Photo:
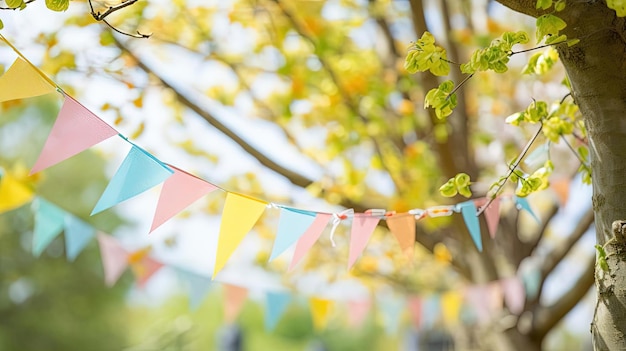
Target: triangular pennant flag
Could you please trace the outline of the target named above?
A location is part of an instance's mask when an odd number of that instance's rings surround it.
[[[266,297],[266,302],[265,325],[267,330],[273,330],[276,326],[281,317],[287,308],[292,298],[291,294],[284,292],[267,292]]]
[[[491,238],[495,238],[497,230],[499,225],[500,215],[500,198],[495,197],[489,206],[485,209],[484,213],[489,233]]]
[[[358,327],[362,325],[370,310],[372,305],[371,299],[365,298],[366,299],[348,301],[348,323],[350,327],[354,328]]]
[[[459,204],[462,214],[464,220],[468,230],[479,252],[482,252],[482,242],[479,218],[478,220],[476,206],[473,201],[469,201]]]
[[[521,280],[517,277],[512,277],[510,278],[504,279],[501,281],[503,294],[506,305],[511,312],[518,315],[523,311],[525,302],[525,293],[524,286]]]
[[[92,212],[93,215],[114,206],[143,192],[163,182],[173,174],[173,171],[149,154],[138,147],[134,145],[109,183]]]
[[[57,118],[40,154],[30,173],[33,174],[58,163],[71,157],[113,136],[118,135],[118,132],[74,99],[68,96],[66,96],[62,107],[58,114]]]
[[[97,239],[99,243],[102,261],[104,270],[105,282],[107,286],[113,286],[128,266],[128,259],[129,255],[125,249],[120,244],[117,239],[109,235],[99,233],[97,235]]]
[[[418,296],[410,296],[407,300],[407,304],[411,319],[415,328],[418,329],[422,326],[422,306],[423,300]]]
[[[403,253],[410,259],[413,258],[415,242],[415,216],[411,214],[401,214],[397,215],[393,215],[387,218],[387,224],[390,230],[399,243]]]
[[[349,253],[348,270],[352,267],[365,248],[370,238],[380,219],[380,218],[368,215],[363,215],[359,214],[354,216],[351,229]]]
[[[325,299],[313,297],[309,299],[309,300],[312,317],[313,325],[315,330],[321,330],[325,328],[328,322],[328,320],[333,305],[333,301]]]
[[[89,242],[96,234],[95,228],[83,221],[73,215],[67,214],[65,218],[65,238],[66,256],[69,261],[73,261]]]
[[[300,261],[304,256],[311,248],[318,239],[332,217],[332,215],[328,214],[318,213],[315,217],[314,221],[306,231],[300,238],[297,242],[292,260],[289,267],[289,270],[292,270]]]
[[[35,212],[35,220],[32,251],[34,256],[39,256],[52,241],[57,236],[63,231],[66,212],[58,207],[38,197],[33,205]]]
[[[251,230],[265,210],[267,203],[244,196],[232,193],[227,193],[227,195],[223,211],[220,228],[213,277],[213,279],[225,264],[247,233]]]
[[[569,198],[570,190],[571,179],[567,177],[556,180],[550,182],[550,187],[557,197],[561,206],[565,206]]]
[[[33,66],[25,61],[21,58],[17,58],[9,68],[0,78],[0,102],[37,96],[48,94],[53,92],[57,89],[41,76],[41,75]]]
[[[441,316],[441,297],[439,294],[435,294],[429,296],[423,300],[422,313],[421,319],[422,321],[421,326],[425,329],[432,328]]]
[[[476,285],[468,287],[465,291],[465,298],[472,310],[475,312],[477,321],[482,324],[486,323],[488,321],[491,312],[489,306],[489,301],[490,297],[488,289],[486,285]]]
[[[273,260],[298,240],[307,230],[315,220],[315,213],[306,214],[299,211],[293,211],[288,208],[282,208],[278,228],[273,247],[269,261]]]
[[[443,320],[446,325],[452,325],[456,324],[459,320],[459,315],[463,299],[460,293],[456,291],[449,291],[441,296],[441,300],[442,314]]]
[[[150,231],[151,232],[194,202],[209,193],[218,188],[218,187],[173,166],[168,165],[175,173],[164,182],[160,195]]]
[[[224,320],[227,325],[233,323],[238,316],[240,312],[242,307],[248,296],[248,291],[246,288],[225,283],[223,284],[224,292]]]
[[[380,306],[382,310],[382,314],[384,322],[385,331],[388,335],[392,335],[397,333],[399,328],[401,318],[401,314],[404,310],[405,304],[403,299],[397,298],[393,298],[388,296],[383,299],[378,300]]]
[[[518,209],[527,211],[537,222],[537,223],[541,223],[540,219],[539,219],[530,206],[530,205],[527,199],[523,197],[514,196],[514,200]]]
[[[195,310],[200,306],[212,286],[212,282],[210,278],[178,268],[175,268],[179,278],[188,289],[189,299],[190,308]]]
[[[33,191],[25,185],[6,172],[0,175],[0,214],[18,208],[31,201],[34,195]]]
[[[149,280],[157,271],[163,267],[162,263],[157,261],[149,256],[147,255],[137,262],[131,264],[131,269],[136,278],[137,284],[142,289]]]

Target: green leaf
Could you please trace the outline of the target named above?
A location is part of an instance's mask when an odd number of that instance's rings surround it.
[[[567,25],[565,21],[558,17],[551,14],[546,14],[537,18],[536,23],[536,37],[538,41],[542,41],[545,36],[549,36],[554,37],[558,35],[559,31],[564,29]]]
[[[537,0],[536,5],[536,9],[540,9],[545,10],[551,7],[552,5],[552,0]]]
[[[21,6],[25,5],[23,0],[5,0],[6,3],[8,7],[13,9],[23,7]]]
[[[437,76],[444,76],[449,74],[450,68],[447,59],[446,50],[440,47],[435,45],[435,40],[432,34],[425,31],[421,38],[412,44],[406,57],[404,66],[408,73],[412,73],[428,71]]]
[[[559,12],[565,9],[566,5],[566,0],[558,0],[555,4],[555,9],[558,13]]]
[[[611,9],[615,10],[618,17],[626,17],[626,0],[606,0],[607,7]]]
[[[46,7],[51,10],[60,12],[65,11],[69,8],[69,0],[46,0],[45,3],[46,3]]]
[[[456,195],[458,191],[454,183],[454,178],[452,178],[449,180],[439,188],[439,191],[442,196],[447,197],[452,197]]]
[[[434,107],[437,118],[442,119],[450,115],[453,111],[457,104],[456,94],[449,94],[454,88],[454,83],[450,79],[440,84],[438,88],[432,89],[426,94],[424,106],[425,108]]]
[[[465,187],[469,186],[470,182],[470,177],[468,174],[464,173],[458,173],[454,178],[455,185],[459,188]]]
[[[4,25],[1,19],[0,20],[0,30],[4,28]]]

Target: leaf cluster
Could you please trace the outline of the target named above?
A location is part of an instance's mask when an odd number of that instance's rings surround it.
[[[424,32],[421,38],[411,45],[411,46],[406,57],[404,66],[408,73],[412,73],[428,71],[437,76],[445,76],[449,74],[450,70],[449,64],[447,59],[446,50],[439,46],[435,45],[435,38],[430,32]]]

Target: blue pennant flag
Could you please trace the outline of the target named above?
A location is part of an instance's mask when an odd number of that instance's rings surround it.
[[[424,299],[424,305],[422,309],[422,313],[421,317],[423,329],[429,329],[433,328],[438,320],[442,315],[441,308],[441,296],[438,294],[434,294]]]
[[[385,327],[385,331],[387,335],[392,335],[397,334],[399,328],[400,318],[402,313],[405,309],[405,300],[403,299],[392,297],[386,297],[377,299],[382,311],[383,315],[384,323]]]
[[[163,182],[175,172],[150,154],[135,145],[133,145],[130,151],[113,177],[90,215],[96,214],[116,205],[141,193]]]
[[[73,261],[89,242],[91,240],[95,237],[96,233],[95,228],[75,216],[68,214],[65,218],[65,236],[66,256],[69,261]]]
[[[39,256],[52,241],[57,236],[63,231],[66,212],[58,207],[41,198],[37,198],[33,205],[35,212],[35,219],[32,251],[34,256]]]
[[[469,201],[459,204],[464,221],[471,236],[479,252],[482,252],[482,242],[479,219],[477,215],[477,210],[476,206],[473,201]]]
[[[514,200],[518,209],[527,211],[537,222],[537,223],[541,223],[540,219],[539,219],[530,206],[530,205],[527,199],[523,197],[514,196]]]
[[[315,219],[316,214],[312,212],[296,211],[289,208],[282,208],[278,228],[270,258],[270,261],[276,258],[299,239],[311,225]]]
[[[291,294],[284,292],[267,292],[266,297],[266,302],[265,325],[267,330],[270,331],[274,329],[278,323],[281,317],[286,310],[292,298]]]
[[[176,271],[179,278],[186,286],[188,290],[189,298],[189,305],[192,310],[197,309],[201,305],[209,291],[212,286],[210,277],[200,275],[181,268],[176,268]]]

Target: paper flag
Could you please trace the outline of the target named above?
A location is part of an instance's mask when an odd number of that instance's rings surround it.
[[[484,213],[489,233],[491,238],[495,238],[499,224],[500,216],[500,198],[496,197],[489,206],[485,209]]]
[[[459,315],[463,299],[460,293],[456,291],[450,291],[443,294],[441,297],[442,317],[445,324],[450,326],[456,324],[459,320]]]
[[[72,215],[67,214],[65,218],[65,238],[66,256],[69,261],[73,261],[91,240],[96,234],[96,230],[92,226]]]
[[[550,182],[550,187],[557,197],[561,206],[565,206],[569,198],[570,190],[571,178],[562,178],[561,179],[555,180]]]
[[[511,312],[518,315],[523,312],[525,301],[525,295],[524,286],[520,279],[516,277],[513,277],[501,280],[503,294],[506,305]]]
[[[216,186],[173,166],[168,165],[175,173],[166,180],[162,187],[156,210],[150,231],[151,232],[171,218],[183,210],[197,200],[216,189]]]
[[[378,303],[381,310],[384,323],[385,332],[389,335],[397,334],[399,327],[401,318],[400,318],[405,306],[404,300],[399,298],[394,298],[388,296],[382,299],[378,299]]]
[[[223,284],[224,294],[224,320],[227,325],[233,323],[238,316],[248,296],[248,290],[245,288],[225,283]]]
[[[149,256],[146,256],[138,262],[131,265],[131,269],[136,279],[138,287],[143,288],[149,280],[157,271],[163,267],[162,263],[157,261]]]
[[[66,212],[58,207],[38,197],[33,205],[35,210],[35,219],[32,251],[34,256],[39,256],[44,250],[53,240],[57,236],[63,231]]]
[[[490,300],[491,298],[490,291],[487,285],[477,285],[468,287],[465,291],[465,298],[471,308],[475,313],[478,322],[482,324],[486,323],[489,319],[492,313]]]
[[[370,310],[372,305],[371,299],[365,298],[366,299],[348,301],[348,323],[350,327],[354,328],[358,327],[362,325]]]
[[[228,192],[227,195],[222,215],[217,248],[213,279],[222,268],[245,236],[253,227],[265,210],[267,203],[263,201]]]
[[[434,294],[436,295],[431,295],[422,300],[422,314],[421,318],[422,322],[421,325],[423,329],[428,329],[433,327],[441,315],[441,298],[439,294]]]
[[[400,245],[402,251],[409,259],[413,258],[415,242],[415,217],[412,215],[407,215],[402,214],[398,215],[393,215],[387,218],[387,224],[390,230],[397,240]]]
[[[189,300],[190,308],[194,310],[198,308],[202,303],[209,291],[212,285],[211,279],[207,277],[178,268],[175,269],[179,278],[187,288],[189,296]]]
[[[325,328],[328,322],[328,319],[332,308],[333,302],[325,299],[312,297],[309,300],[312,317],[313,325],[315,330],[321,330]]]
[[[273,330],[276,326],[281,317],[286,310],[292,298],[291,294],[284,292],[267,292],[266,299],[265,326],[267,330]]]
[[[514,196],[514,200],[518,209],[524,210],[528,212],[537,222],[537,223],[541,223],[540,219],[538,218],[530,206],[529,202],[528,202],[527,198]]]
[[[355,215],[353,219],[350,238],[350,239],[348,270],[352,267],[365,248],[370,238],[380,219],[380,218],[368,215]]]
[[[289,267],[289,270],[292,270],[300,261],[318,239],[332,217],[332,214],[326,214],[318,213],[310,227],[306,231],[300,238],[297,242],[292,260]]]
[[[49,83],[40,74],[34,67],[22,59],[18,57],[9,68],[0,78],[0,102],[37,96],[48,94],[53,92],[57,89]]]
[[[418,329],[421,327],[422,321],[422,299],[417,296],[410,296],[407,300],[407,304],[411,319],[415,328]]]
[[[41,152],[30,173],[33,174],[58,163],[71,157],[113,136],[118,135],[118,132],[74,99],[67,96]]]
[[[128,266],[128,253],[120,244],[117,239],[109,235],[102,234],[98,233],[97,238],[99,243],[102,261],[104,270],[105,282],[107,286],[113,286]]]
[[[18,208],[31,201],[34,195],[32,190],[9,174],[5,172],[6,173],[0,174],[0,214]]]
[[[476,214],[477,214],[477,210],[476,206],[473,201],[469,201],[459,204],[462,214],[464,220],[468,230],[479,252],[482,252],[482,242],[479,219]]]
[[[130,151],[113,177],[93,210],[91,214],[93,215],[114,206],[119,203],[131,198],[155,186],[169,178],[174,173],[169,168],[149,154],[138,147],[133,145]]]
[[[315,213],[303,213],[300,211],[293,211],[287,208],[282,208],[278,228],[271,255],[269,261],[273,260],[298,240],[307,230],[313,223],[315,219]]]

